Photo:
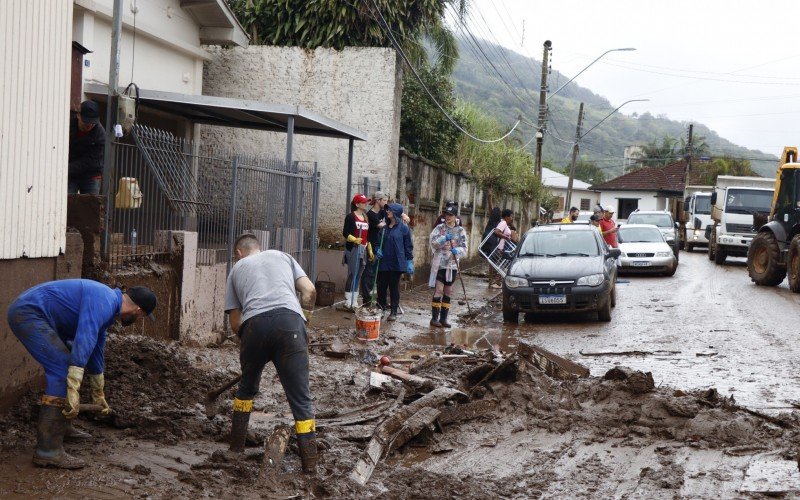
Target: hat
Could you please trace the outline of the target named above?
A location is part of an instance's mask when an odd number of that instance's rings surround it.
[[[455,206],[449,205],[450,206],[446,206],[443,212],[444,214],[457,215],[457,210]]]
[[[94,101],[88,100],[81,103],[80,110],[80,115],[83,122],[90,123],[97,123],[99,120],[99,112],[97,104]]]
[[[353,197],[352,202],[353,204],[368,203],[369,201],[366,196],[360,193],[358,193]]]
[[[456,202],[452,200],[448,200],[445,205],[448,206],[457,206],[457,204]]]
[[[389,210],[393,212],[394,216],[399,218],[403,213],[403,207],[401,204],[397,203],[391,203],[387,206]]]
[[[606,205],[602,207],[604,212],[615,213],[615,212],[614,208],[610,205]]]
[[[127,289],[125,293],[133,302],[145,312],[151,321],[156,321],[153,312],[157,306],[157,300],[155,295],[148,287],[142,286],[135,286]]]

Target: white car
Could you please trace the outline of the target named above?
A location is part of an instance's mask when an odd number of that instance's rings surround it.
[[[636,272],[659,273],[669,276],[675,275],[678,265],[678,260],[675,256],[672,248],[666,241],[661,231],[657,226],[648,224],[627,224],[619,227],[618,234],[618,241],[621,254],[618,263],[619,272]]]

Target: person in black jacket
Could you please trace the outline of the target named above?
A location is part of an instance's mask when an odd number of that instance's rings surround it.
[[[88,194],[99,195],[102,181],[105,140],[105,130],[99,122],[99,113],[97,104],[92,101],[84,101],[81,105],[79,114],[70,123],[68,167],[68,194]]]

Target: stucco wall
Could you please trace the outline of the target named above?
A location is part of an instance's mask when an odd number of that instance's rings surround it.
[[[348,48],[342,51],[327,49],[306,50],[292,47],[251,46],[247,48],[226,49],[218,47],[205,47],[214,59],[205,63],[203,94],[208,95],[255,100],[268,103],[300,106],[365,132],[369,135],[367,142],[355,141],[353,179],[357,183],[365,176],[380,180],[383,190],[394,193],[397,185],[397,153],[399,142],[401,70],[394,50],[382,48]],[[348,140],[296,135],[294,146],[294,160],[318,162],[321,174],[321,194],[319,235],[322,243],[332,243],[341,239],[341,226],[346,209]],[[207,143],[241,148],[244,152],[269,154],[284,158],[286,149],[286,135],[281,133],[203,126],[202,139]]]
[[[619,199],[638,199],[638,208],[641,210],[664,210],[666,206],[666,198],[657,198],[655,193],[651,191],[602,191],[600,198],[600,203],[604,206],[608,205],[614,207],[617,212],[619,212]]]

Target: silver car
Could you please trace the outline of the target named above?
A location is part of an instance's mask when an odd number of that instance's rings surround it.
[[[619,272],[636,272],[659,273],[668,276],[674,275],[678,266],[678,260],[675,256],[672,247],[668,244],[659,228],[650,224],[627,224],[619,227],[618,234],[618,241],[621,254],[618,263]]]

